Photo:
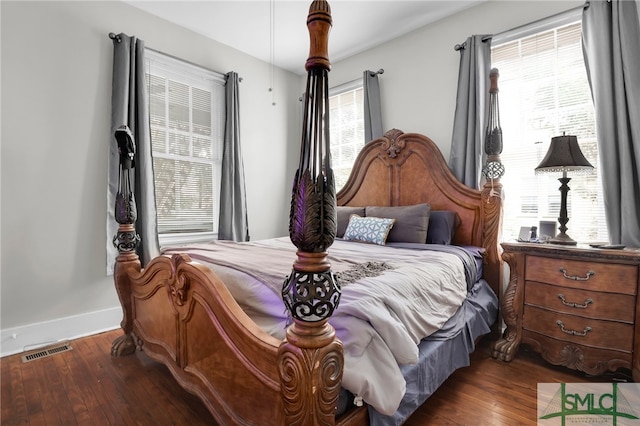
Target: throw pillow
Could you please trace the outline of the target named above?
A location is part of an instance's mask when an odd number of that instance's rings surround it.
[[[336,238],[343,238],[345,232],[349,222],[350,217],[353,213],[359,216],[365,216],[365,207],[337,206],[336,210],[337,214],[337,225]]]
[[[429,244],[437,244],[448,245],[452,243],[456,231],[460,223],[460,220],[456,212],[452,211],[432,211],[430,215],[426,242]]]
[[[365,211],[367,217],[371,216],[375,217],[394,218],[395,222],[388,236],[388,242],[425,243],[427,236],[428,227],[431,208],[429,204],[423,203],[415,205],[386,207],[372,206],[367,206]]]
[[[348,225],[343,238],[349,241],[355,241],[369,243],[373,243],[379,245],[384,245],[390,230],[396,219],[371,217],[361,217],[355,214],[350,217]]]

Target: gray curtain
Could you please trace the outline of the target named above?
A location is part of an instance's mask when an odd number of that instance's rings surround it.
[[[141,240],[137,250],[143,265],[159,254],[155,200],[155,193],[149,121],[148,100],[146,89],[144,69],[144,42],[136,37],[120,34],[112,37],[114,46],[113,69],[111,126],[109,138],[108,180],[107,201],[107,274],[113,273],[115,259],[118,254],[112,242],[118,228],[114,215],[115,199],[118,187],[119,161],[117,145],[114,134],[119,126],[126,125],[130,128],[136,145],[134,184],[134,191],[137,208],[136,230]]]
[[[247,215],[245,181],[240,139],[239,97],[238,76],[236,72],[229,72],[226,76],[226,85],[225,89],[226,99],[226,116],[224,138],[220,201],[220,208],[218,240],[249,241],[249,235]]]
[[[612,0],[608,1],[590,1],[583,13],[582,23],[583,39],[583,51],[594,104],[600,165],[602,173],[606,218],[611,242],[615,244],[623,244],[633,247],[640,247],[640,40],[640,26],[636,1]]]
[[[481,35],[475,35],[468,38],[463,44],[455,47],[460,51],[460,61],[455,114],[449,163],[449,167],[457,178],[466,185],[473,188],[480,188],[483,159],[483,140],[487,123],[490,80],[489,76],[491,63],[490,54],[490,37]]]
[[[363,72],[364,111],[365,143],[383,136],[380,89],[378,76],[378,72],[373,72],[368,70]]]

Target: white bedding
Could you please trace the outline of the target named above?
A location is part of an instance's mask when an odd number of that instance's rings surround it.
[[[387,262],[395,268],[375,277],[367,277],[343,286],[340,303],[330,320],[345,348],[345,364],[342,386],[382,413],[390,415],[396,411],[405,392],[406,384],[399,365],[416,363],[418,359],[418,342],[436,331],[455,313],[465,300],[467,289],[463,262],[458,256],[449,253],[395,248],[336,240],[329,250],[332,257]],[[288,238],[280,238],[240,244],[248,250],[253,246],[277,247],[282,253],[282,259],[269,262],[276,265],[282,261],[282,276],[274,276],[270,287],[264,285],[256,278],[238,270],[207,261],[206,257],[219,258],[221,253],[211,252],[211,245],[201,244],[164,251],[168,254],[174,252],[190,253],[193,258],[210,266],[226,284],[233,296],[258,325],[277,338],[283,338],[288,319],[280,294],[273,289],[280,288],[285,277],[290,273],[296,250]]]

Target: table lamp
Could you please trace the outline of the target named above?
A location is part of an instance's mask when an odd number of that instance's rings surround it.
[[[544,158],[535,170],[537,174],[541,172],[562,172],[562,177],[558,179],[561,183],[560,189],[561,195],[561,203],[560,214],[558,221],[560,225],[559,230],[559,234],[549,240],[550,243],[568,245],[576,245],[576,241],[566,234],[568,218],[567,209],[567,197],[569,189],[568,183],[572,179],[567,177],[567,171],[581,171],[593,169],[593,167],[584,156],[580,149],[576,136],[565,135],[564,132],[562,136],[557,136],[552,138],[549,149]]]

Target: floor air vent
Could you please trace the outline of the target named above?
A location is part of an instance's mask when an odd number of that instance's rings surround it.
[[[34,351],[22,356],[22,362],[24,363],[32,361],[67,351],[72,350],[72,348],[68,342],[62,342],[64,343],[59,343]]]

